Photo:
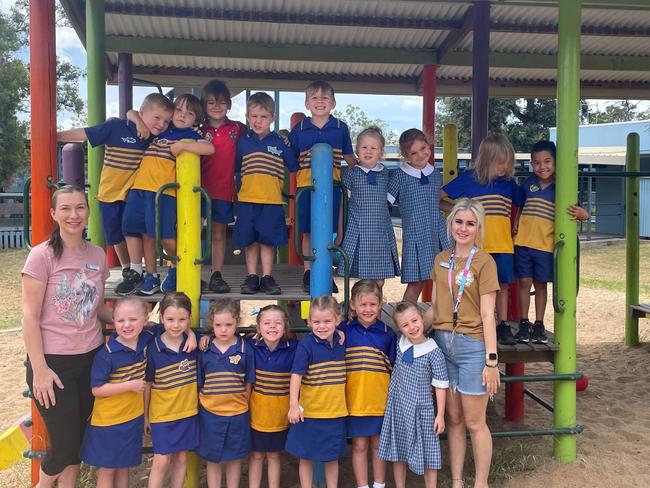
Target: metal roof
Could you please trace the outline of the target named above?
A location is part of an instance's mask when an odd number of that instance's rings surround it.
[[[213,77],[224,78],[233,89],[301,90],[308,81],[321,78],[333,82],[340,92],[410,94],[420,94],[423,63],[437,64],[437,95],[461,95],[471,93],[472,31],[473,1],[467,0],[442,2],[419,0],[146,0],[127,1],[105,0],[106,55],[109,83],[117,82],[117,52],[133,52],[134,77],[168,86],[199,86]],[[650,0],[582,0],[582,96],[593,98],[650,98]],[[557,0],[491,0],[490,5],[490,94],[494,96],[555,96],[558,11]],[[85,0],[61,0],[84,44]]]

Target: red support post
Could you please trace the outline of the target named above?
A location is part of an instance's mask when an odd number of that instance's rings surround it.
[[[431,152],[430,163],[435,164],[435,111],[436,89],[436,65],[423,65],[422,83],[423,105],[423,131],[427,136],[431,143]],[[427,280],[422,291],[422,301],[431,302],[432,298],[432,284],[431,280]]]
[[[299,257],[294,247],[294,234],[297,230],[297,219],[295,213],[295,200],[293,197],[289,202],[289,218],[290,222],[289,229],[289,233],[288,260],[290,265],[302,265],[302,261]],[[297,112],[291,115],[290,124],[291,129],[306,117],[305,113]],[[290,174],[290,195],[295,198],[297,185],[296,182],[296,176],[294,172],[293,174]]]

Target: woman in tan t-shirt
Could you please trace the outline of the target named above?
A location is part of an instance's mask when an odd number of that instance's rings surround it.
[[[487,488],[492,454],[492,438],[486,422],[486,411],[488,399],[496,392],[500,384],[498,366],[495,315],[496,294],[499,289],[496,265],[491,256],[480,248],[485,212],[482,205],[474,200],[463,198],[456,203],[447,219],[448,232],[454,243],[454,247],[437,255],[431,275],[433,282],[432,305],[425,315],[425,322],[433,325],[435,341],[444,353],[448,372],[450,387],[447,394],[448,432],[453,488],[463,487],[463,471],[466,449],[466,428],[470,431],[476,471],[474,488]]]

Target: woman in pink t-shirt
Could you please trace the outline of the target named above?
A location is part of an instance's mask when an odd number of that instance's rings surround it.
[[[98,318],[105,322],[112,322],[112,313],[103,300],[105,281],[108,275],[104,250],[85,241],[83,233],[88,221],[89,209],[84,190],[74,186],[64,186],[53,194],[51,216],[57,225],[49,240],[34,247],[31,251],[22,270],[22,321],[23,335],[28,357],[27,382],[47,428],[51,446],[41,464],[40,487],[51,487],[58,481],[58,487],[74,487],[79,471],[79,450],[87,419],[91,414],[93,403],[89,376],[94,354],[104,342]]]

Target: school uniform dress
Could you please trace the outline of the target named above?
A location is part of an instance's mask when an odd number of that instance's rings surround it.
[[[391,379],[387,406],[381,433],[379,447],[379,458],[391,462],[402,461],[407,463],[410,470],[419,475],[424,474],[424,469],[441,469],[441,458],[439,440],[434,430],[435,410],[434,397],[429,389],[431,385],[437,388],[448,388],[449,384],[444,356],[433,339],[427,339],[424,343],[412,345],[403,335],[398,342],[397,357]]]
[[[289,394],[291,370],[297,347],[297,340],[280,341],[272,352],[262,338],[249,341],[249,347],[254,351],[255,361],[255,382],[253,386],[249,403],[251,420],[252,451],[261,452],[278,452],[284,450],[289,426],[288,418],[289,404]]]
[[[432,165],[428,164],[421,170],[415,169],[406,162],[402,162],[399,169],[392,172],[388,188],[388,199],[391,204],[398,202],[402,221],[403,238],[402,247],[401,283],[410,283],[428,280],[432,269],[435,256],[442,250],[451,247],[444,220],[440,213],[439,207],[441,176]]]
[[[197,453],[208,462],[220,462],[245,458],[249,454],[251,447],[250,417],[245,384],[255,382],[254,354],[248,343],[239,337],[223,354],[212,341],[207,350],[202,353],[199,364],[199,393],[200,407],[199,411],[200,437]]]
[[[347,437],[354,437],[374,436],[380,434],[387,401],[391,372],[395,361],[396,337],[394,331],[383,322],[378,320],[366,328],[355,319],[349,322],[340,324],[338,329],[344,332],[346,340],[346,401],[349,412],[347,420]]]
[[[346,189],[352,193],[349,204],[347,225],[342,246],[350,259],[350,275],[363,279],[380,279],[391,278],[400,274],[399,260],[394,233],[388,207],[387,196],[389,177],[389,171],[381,164],[377,164],[374,168],[368,169],[361,166],[354,166],[344,174],[343,181]],[[340,266],[338,274],[343,275],[344,270]]]
[[[142,392],[128,391],[112,396],[95,398],[92,414],[82,442],[80,456],[82,461],[89,465],[105,468],[125,468],[138,466],[141,462],[144,422],[144,397]],[[153,334],[145,330],[139,335],[135,351],[119,342],[115,333],[111,335],[108,341],[95,355],[91,371],[91,388],[99,387],[107,383],[116,384],[138,379],[145,380],[147,346],[153,338]]]
[[[149,415],[153,452],[157,454],[167,454],[195,449],[198,443],[198,431],[197,354],[196,350],[189,353],[183,352],[186,339],[184,338],[177,352],[167,347],[161,337],[163,332],[155,337],[147,352],[147,381],[152,383],[150,396]]]
[[[348,414],[345,395],[346,372],[345,359],[345,347],[339,344],[339,335],[334,333],[333,343],[322,339],[311,333],[302,338],[298,345],[291,373],[302,375],[299,400],[303,410],[304,421],[291,425],[286,442],[286,451],[296,457],[313,461],[328,462],[344,457],[346,449],[346,418]]]

